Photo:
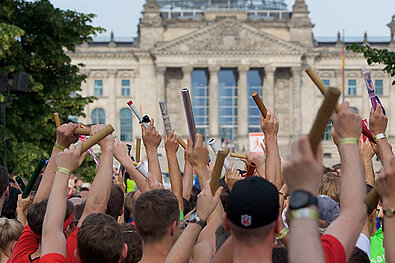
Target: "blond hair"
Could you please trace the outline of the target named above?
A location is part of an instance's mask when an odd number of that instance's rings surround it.
[[[337,175],[332,173],[330,173],[325,175],[320,183],[319,188],[319,194],[322,195],[326,195],[330,197],[338,203],[339,203],[340,189],[340,176]]]
[[[5,252],[10,242],[18,240],[22,233],[23,228],[24,228],[22,224],[18,221],[13,219],[4,218],[0,218],[0,251]]]

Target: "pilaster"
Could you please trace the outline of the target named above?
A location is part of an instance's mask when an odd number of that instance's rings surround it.
[[[212,66],[209,66],[209,75],[210,73],[209,82],[209,136],[212,137],[218,137],[219,133],[219,128],[218,107],[218,74],[220,67],[216,65]]]

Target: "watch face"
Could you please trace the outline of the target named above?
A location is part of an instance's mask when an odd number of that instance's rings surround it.
[[[291,208],[298,209],[296,208],[300,208],[306,206],[306,203],[307,205],[309,201],[309,197],[308,193],[307,193],[303,191],[296,191],[292,194],[290,202]]]
[[[191,214],[191,215],[189,219],[189,221],[192,221],[196,219],[197,215],[198,214],[195,213]]]

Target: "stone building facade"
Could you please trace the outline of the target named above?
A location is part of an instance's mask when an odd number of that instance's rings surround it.
[[[317,110],[322,101],[322,96],[304,71],[307,66],[312,66],[327,85],[342,88],[340,35],[331,40],[314,38],[308,8],[303,0],[296,0],[291,12],[281,9],[252,10],[236,8],[211,8],[178,11],[164,8],[159,4],[164,1],[146,0],[138,30],[138,37],[132,41],[118,41],[112,35],[109,41],[96,41],[80,45],[71,55],[73,63],[83,63],[87,66],[80,70],[89,77],[83,85],[82,95],[89,96],[95,95],[99,99],[85,107],[86,118],[78,119],[85,123],[111,123],[122,140],[131,141],[142,134],[137,120],[131,113],[126,103],[131,98],[140,110],[154,119],[159,132],[164,132],[158,100],[166,99],[172,125],[178,135],[186,138],[188,133],[180,89],[185,87],[191,90],[195,117],[198,131],[204,134],[206,139],[213,137],[220,139],[225,138],[235,144],[237,152],[248,149],[248,134],[259,130],[259,114],[250,96],[252,91],[259,91],[266,106],[274,112],[280,124],[279,141],[281,155],[286,156],[290,151],[290,144],[302,133],[307,133],[311,127]],[[361,72],[367,61],[360,55],[347,52],[344,83],[345,97],[358,112],[365,117],[369,116],[370,104]],[[390,83],[395,79],[382,72],[382,65],[369,66],[382,101],[390,117],[395,115],[395,109],[392,104],[395,100],[395,92]],[[395,15],[389,25],[391,36],[384,39],[369,39],[366,34],[359,42],[368,43],[372,46],[395,50]],[[328,139],[323,145],[327,164],[339,162],[333,143]],[[392,142],[395,133],[395,122],[390,122],[387,133]]]

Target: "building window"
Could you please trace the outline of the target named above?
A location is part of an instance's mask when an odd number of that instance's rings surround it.
[[[348,80],[348,95],[351,96],[356,96],[356,80],[354,79],[350,79],[352,80]]]
[[[122,96],[129,96],[130,94],[130,80],[122,80]]]
[[[197,132],[203,135],[204,140],[208,134],[209,121],[208,92],[208,73],[206,69],[194,69],[191,74],[191,94],[192,104],[195,122]]]
[[[324,79],[322,80],[325,86],[329,87],[330,85],[330,80],[328,79]]]
[[[74,115],[69,115],[68,118],[68,120],[74,123],[78,123],[78,116]]]
[[[132,118],[133,118],[131,110],[127,108],[125,108],[120,111],[120,137],[121,141],[132,141]]]
[[[375,80],[375,94],[378,95],[383,95],[383,80]]]
[[[248,132],[261,132],[260,123],[260,118],[261,114],[258,107],[256,105],[251,95],[253,92],[257,92],[260,96],[261,95],[262,89],[262,70],[260,69],[250,69],[247,73],[247,86],[248,108]]]
[[[92,124],[105,124],[105,111],[101,108],[97,108],[92,111]]]
[[[329,121],[326,126],[323,134],[323,138],[322,139],[326,141],[328,141],[332,139],[332,135],[331,131],[332,127],[332,120],[329,120]]]
[[[218,105],[219,127],[219,134],[221,139],[225,139],[229,142],[234,140],[237,134],[237,107],[238,103],[237,98],[237,77],[235,69],[221,69],[218,74]]]
[[[94,96],[103,96],[103,80],[94,80]]]

